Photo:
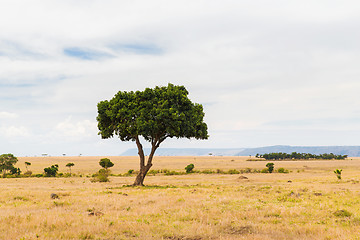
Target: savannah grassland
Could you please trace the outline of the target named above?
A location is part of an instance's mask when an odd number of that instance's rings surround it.
[[[194,174],[165,176],[161,174],[145,177],[145,187],[134,187],[126,186],[133,183],[135,175],[127,177],[112,176],[109,183],[92,183],[89,176],[97,171],[100,167],[98,163],[101,157],[56,157],[20,158],[16,166],[25,171],[25,161],[31,162],[30,170],[34,173],[41,173],[45,167],[55,164],[59,165],[59,172],[67,173],[66,163],[72,162],[76,164],[71,171],[78,176],[65,178],[0,178],[0,239],[194,239],[360,239],[360,157],[337,161],[287,161],[275,162],[275,169],[282,167],[292,171],[288,174],[280,173],[206,174]],[[215,169],[264,169],[267,162],[245,161],[250,157],[155,157],[153,169],[164,169],[183,171],[185,166],[191,163],[195,164],[195,170]],[[138,170],[138,157],[108,157],[116,164],[112,169],[113,174],[125,173],[130,169]],[[343,169],[342,180],[337,180],[333,170]],[[50,199],[51,192],[58,194],[59,199]],[[89,216],[90,211],[104,213],[97,216]],[[244,176],[249,179],[240,179]]]

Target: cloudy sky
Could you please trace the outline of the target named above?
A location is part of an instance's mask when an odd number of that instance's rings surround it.
[[[244,1],[240,0],[183,0],[179,1],[157,0],[57,0],[0,0],[0,153],[13,153],[18,156],[31,156],[46,153],[52,155],[119,155],[124,151],[135,146],[134,142],[126,143],[117,139],[103,140],[97,135],[97,102],[112,98],[117,91],[139,90],[169,83],[187,86],[192,101],[203,104],[210,136],[208,141],[185,140],[167,140],[161,147],[228,148],[255,147],[274,145],[360,145],[360,2],[337,0],[300,1],[278,0],[273,1],[263,0]]]

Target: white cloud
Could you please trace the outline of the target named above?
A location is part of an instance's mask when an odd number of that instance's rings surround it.
[[[18,116],[17,114],[8,112],[0,112],[0,119],[10,119],[17,118]]]
[[[0,127],[0,134],[3,135],[8,138],[26,137],[30,135],[30,133],[28,129],[26,127],[22,126],[7,126],[5,127]]]
[[[63,137],[69,137],[78,139],[79,138],[84,138],[96,135],[97,133],[97,123],[89,120],[84,120],[75,122],[73,121],[71,116],[64,121],[57,124],[55,128],[55,135],[57,135]]]

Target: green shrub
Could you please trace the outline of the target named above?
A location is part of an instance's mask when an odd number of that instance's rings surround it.
[[[241,172],[235,169],[231,169],[227,171],[227,174],[238,174]]]
[[[128,170],[128,174],[131,175],[131,174],[135,172],[133,171],[135,170],[132,169]]]
[[[89,181],[94,182],[109,182],[109,178],[108,178],[110,174],[110,170],[106,169],[100,169],[97,173],[93,175],[93,178]]]
[[[21,173],[21,172],[20,168],[17,168],[13,167],[11,168],[10,169],[10,173],[13,175],[20,175]]]
[[[268,172],[271,173],[273,172],[274,168],[274,163],[267,163],[266,166],[268,168]]]
[[[175,175],[180,175],[184,174],[179,172],[173,171],[169,171],[165,173],[166,176]]]
[[[241,174],[246,173],[251,173],[254,171],[250,168],[246,168],[241,170],[240,171]]]
[[[269,173],[269,170],[266,168],[265,168],[261,170],[261,173]]]
[[[190,164],[185,167],[186,173],[191,173],[192,172],[194,168],[194,164]]]
[[[342,169],[338,170],[340,169],[336,169],[334,172],[336,175],[339,181],[340,179],[341,181],[341,177]]]
[[[288,170],[284,168],[280,168],[276,171],[279,173],[289,173],[289,170]]]
[[[58,165],[57,164],[53,165],[51,167],[45,168],[44,167],[44,172],[46,177],[55,177],[57,173],[58,169]]]
[[[161,172],[161,170],[150,170],[148,173],[148,175],[155,175]]]
[[[346,210],[338,210],[334,212],[334,215],[337,217],[349,217],[353,214]]]

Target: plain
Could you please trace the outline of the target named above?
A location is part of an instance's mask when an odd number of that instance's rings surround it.
[[[359,181],[360,167],[360,158],[353,158],[337,161],[275,161],[275,170],[282,167],[288,169],[291,173],[197,174],[199,173],[167,176],[162,174],[150,175],[145,178],[146,187],[131,187],[135,176],[112,176],[109,183],[91,183],[91,175],[101,168],[98,163],[102,157],[28,157],[20,158],[16,166],[25,171],[25,162],[32,163],[28,168],[34,173],[41,173],[45,167],[55,164],[59,164],[59,172],[67,173],[66,163],[73,162],[72,171],[77,177],[35,178],[0,178],[0,239],[263,239],[360,239],[360,185]],[[153,169],[165,169],[185,172],[184,167],[192,162],[195,166],[195,170],[225,170],[234,169],[245,172],[264,169],[267,162],[259,161],[246,161],[250,157],[155,157]],[[131,169],[138,170],[138,157],[108,157],[116,165],[110,170],[116,175],[125,173]],[[334,169],[343,169],[342,180],[337,180]],[[57,194],[59,198],[50,198],[52,193]]]

